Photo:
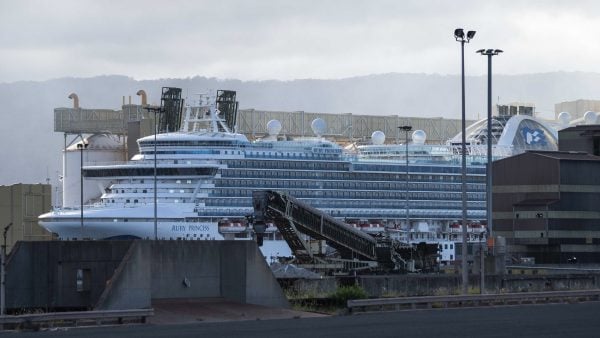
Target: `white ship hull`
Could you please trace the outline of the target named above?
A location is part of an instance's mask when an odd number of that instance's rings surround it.
[[[60,239],[67,240],[84,238],[89,239],[128,239],[132,238],[143,239],[154,239],[155,235],[153,218],[154,212],[153,204],[138,207],[122,208],[86,208],[84,211],[83,226],[82,226],[80,209],[61,210],[48,213],[40,216],[39,223],[48,230],[58,235]],[[221,234],[217,222],[202,222],[186,221],[185,215],[194,215],[184,210],[193,210],[193,205],[180,204],[176,207],[172,206],[159,206],[157,213],[159,217],[156,227],[156,238],[163,240],[224,240],[228,239],[243,240],[254,240],[250,235],[226,238],[227,235]],[[281,256],[291,256],[291,252],[286,242],[282,240],[272,240],[266,239],[260,249],[264,256],[269,259]],[[169,220],[160,220],[165,217]]]

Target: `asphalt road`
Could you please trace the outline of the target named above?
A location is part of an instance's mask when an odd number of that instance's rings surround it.
[[[600,337],[600,301],[574,304],[554,304],[479,308],[422,310],[316,318],[244,321],[177,325],[141,325],[87,328],[73,328],[39,332],[3,332],[1,337],[106,337],[239,337],[262,338],[275,337],[279,338],[298,337],[427,337],[445,338],[452,337]]]

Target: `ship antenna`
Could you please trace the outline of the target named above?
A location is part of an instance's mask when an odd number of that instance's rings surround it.
[[[211,109],[211,123],[213,131],[214,132],[218,132],[218,124],[217,119],[219,112],[219,111],[216,104],[216,100],[210,100],[212,101],[210,111]]]

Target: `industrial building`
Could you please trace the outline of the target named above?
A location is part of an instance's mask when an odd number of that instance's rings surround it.
[[[599,112],[600,110],[600,100],[593,100],[579,99],[579,100],[563,102],[555,104],[555,118],[557,119],[559,114],[562,112],[567,112],[570,114],[572,119],[579,119],[583,118],[586,112],[590,111]]]
[[[16,184],[8,186],[0,186],[0,228],[6,237],[2,238],[3,244],[5,239],[8,253],[17,241],[50,240],[53,236],[46,230],[38,225],[38,216],[51,210],[51,186],[48,184]]]
[[[593,155],[600,156],[600,125],[580,125],[563,129],[558,132],[559,138],[559,151],[572,151],[585,152]]]
[[[327,124],[327,130],[324,136],[342,143],[353,141],[363,141],[370,140],[372,133],[378,130],[384,132],[387,137],[385,143],[398,142],[404,137],[398,126],[411,125],[414,130],[424,130],[427,136],[427,143],[437,144],[445,142],[460,132],[461,120],[457,119],[413,117],[405,117],[397,115],[381,116],[345,114],[332,114],[320,112],[312,112],[296,111],[292,112],[276,111],[267,111],[255,109],[239,109],[237,120],[237,132],[244,134],[250,139],[256,139],[267,135],[266,123],[273,119],[279,120],[282,125],[281,134],[288,137],[313,136],[310,127],[312,121],[317,118],[322,118]],[[124,96],[121,110],[86,108],[81,108],[77,95],[73,93],[69,96],[73,101],[73,108],[54,108],[54,131],[65,133],[65,143],[68,135],[74,135],[104,133],[115,135],[130,135],[127,145],[123,144],[123,149],[130,148],[126,157],[130,157],[138,150],[134,143],[137,138],[152,134],[154,116],[151,110],[147,110],[147,101],[145,92],[141,90],[137,92],[141,99],[140,104],[132,104],[130,97],[127,104]],[[467,125],[471,125],[474,121],[468,120]]]
[[[536,263],[549,263],[554,264],[572,262],[588,263],[600,261],[600,203],[600,157],[581,152],[563,151],[554,152],[538,151],[530,151],[519,155],[495,161],[493,165],[493,215],[494,235],[506,237],[507,251],[514,258],[533,257]]]
[[[535,106],[533,103],[517,102],[513,102],[506,104],[498,104],[494,106],[494,116],[511,116],[520,115],[535,116]]]

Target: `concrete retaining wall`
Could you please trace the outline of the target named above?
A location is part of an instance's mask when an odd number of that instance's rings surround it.
[[[38,242],[18,242],[7,261],[6,272],[6,307],[15,309],[28,308],[51,308],[60,309],[91,308],[100,296],[106,284],[122,260],[130,245],[130,242],[120,241],[113,242],[95,241],[60,242],[56,241],[42,241]],[[87,291],[77,291],[77,273],[78,269],[85,270]]]
[[[146,245],[141,245],[136,240],[131,246],[113,275],[110,280],[106,283],[106,287],[99,299],[94,306],[94,310],[111,310],[140,308],[147,308],[151,307],[151,291],[152,287],[151,272],[151,260],[146,258],[150,257],[150,247]]]
[[[49,242],[20,242],[13,252],[7,266],[7,309],[41,308],[46,309],[125,309],[150,307],[152,299],[169,299],[210,298],[220,297],[237,302],[279,307],[289,307],[286,298],[254,241],[53,241]],[[78,290],[77,270],[86,270],[79,282],[85,284],[86,290]]]
[[[339,286],[357,283],[363,288],[370,297],[392,297],[442,295],[458,294],[462,293],[461,277],[457,275],[390,275],[386,276],[359,276],[355,278],[327,278],[311,280],[297,280],[290,286],[286,288],[289,294],[295,297],[321,298],[330,296]],[[490,275],[485,277],[485,293],[502,293],[575,290],[600,289],[600,274],[569,274],[567,275],[548,275],[544,276],[520,275]],[[480,282],[479,276],[469,276],[470,292],[479,292]]]
[[[220,255],[223,249],[228,243],[217,241],[144,241],[140,243],[149,248],[149,255],[139,259],[151,259],[151,274],[147,277],[151,278],[152,289],[152,299],[220,297],[221,271]],[[245,256],[238,256],[239,264],[244,264]],[[237,284],[244,280],[240,279]]]

